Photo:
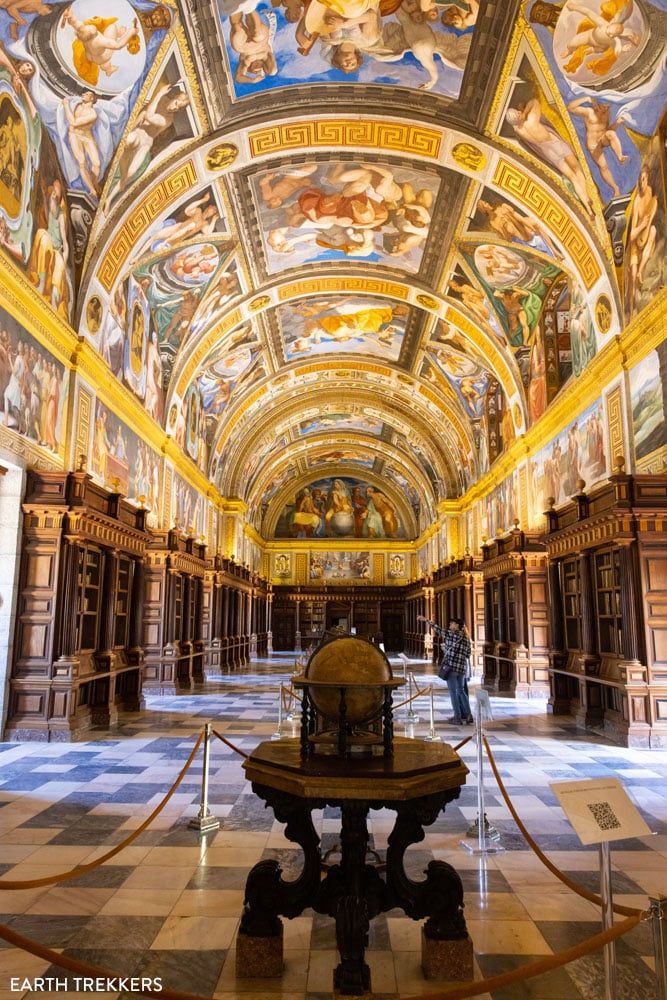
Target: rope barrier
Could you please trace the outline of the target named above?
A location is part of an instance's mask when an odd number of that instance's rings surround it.
[[[453,751],[457,752],[464,746],[474,738],[472,734],[461,741],[453,747]]]
[[[132,843],[153,821],[165,807],[182,781],[191,765],[204,737],[203,731],[199,736],[183,768],[171,788],[145,821],[123,841],[94,861],[77,867],[67,872],[32,880],[15,881],[0,879],[0,890],[13,890],[35,888],[54,884],[78,877],[101,866]]]
[[[521,981],[538,976],[564,965],[600,948],[631,930],[640,922],[641,916],[632,916],[606,931],[599,933],[568,949],[520,968],[479,981],[466,983],[433,993],[405,998],[405,1000],[461,1000],[497,990]],[[108,979],[119,979],[118,974],[82,962],[48,948],[0,924],[0,938],[52,964],[83,975]],[[150,989],[136,991],[142,995],[159,997],[163,1000],[209,1000],[201,995],[177,991],[167,988],[157,991]]]
[[[249,754],[242,750],[214,729],[212,729],[211,732],[215,736],[222,742],[229,747],[235,752],[241,756],[245,759],[249,758]]]
[[[540,860],[560,881],[577,894],[600,907],[604,904],[601,897],[570,879],[553,864],[539,847],[521,820],[512,803],[498,770],[494,757],[485,735],[483,741],[495,779],[505,802],[516,824],[530,847]],[[614,903],[613,908],[615,912],[629,917],[641,915],[643,911],[636,908],[627,907]]]
[[[281,697],[284,711],[288,712],[292,709],[296,695],[291,681],[289,687],[285,690],[283,687]]]
[[[423,689],[419,689],[413,674],[413,679],[416,690],[415,694],[412,695],[403,701],[393,706],[393,711],[396,711],[420,697],[425,696],[428,692],[429,685],[427,684]]]

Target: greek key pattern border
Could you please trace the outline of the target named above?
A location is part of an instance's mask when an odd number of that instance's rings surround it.
[[[434,160],[439,157],[443,140],[442,131],[412,124],[377,120],[337,119],[310,121],[305,120],[274,125],[251,131],[248,136],[251,157],[255,159],[268,154],[317,147],[358,147],[392,151],[415,155]]]

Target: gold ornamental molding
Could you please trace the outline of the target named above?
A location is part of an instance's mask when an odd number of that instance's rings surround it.
[[[0,449],[20,459],[23,465],[27,468],[48,471],[61,471],[65,464],[59,452],[58,457],[47,449],[42,447],[12,430],[0,424]]]
[[[151,188],[147,195],[134,206],[132,213],[126,220],[111,242],[97,272],[98,280],[107,293],[110,293],[124,263],[139,238],[145,233],[161,212],[180,197],[193,189],[197,179],[194,161],[190,159],[176,167],[172,172]]]
[[[621,387],[617,384],[607,396],[607,406],[611,463],[614,464],[618,457],[626,458],[626,450],[624,428],[623,400]]]
[[[93,396],[84,385],[78,385],[78,391],[77,410],[75,434],[75,445],[74,464],[78,465],[82,455],[87,462],[90,436],[90,429],[93,419]]]
[[[602,275],[601,269],[591,250],[587,237],[579,227],[570,213],[554,199],[551,193],[533,178],[518,168],[516,164],[501,157],[497,163],[491,183],[499,190],[518,201],[548,226],[551,231],[564,246],[574,262],[587,290],[591,289]]]
[[[294,121],[251,130],[248,134],[249,147],[252,158],[258,158],[269,153],[288,152],[300,149],[323,147],[358,147],[404,153],[435,160],[439,157],[443,140],[443,131],[419,125],[370,119],[327,119]]]
[[[409,286],[381,279],[372,279],[364,277],[323,277],[314,279],[308,279],[281,286],[278,290],[278,301],[282,302],[303,296],[335,292],[354,292],[381,295],[400,300],[407,301],[409,293]]]
[[[223,500],[220,507],[221,513],[236,516],[241,516],[245,514],[248,508],[247,503],[242,498],[234,497],[232,498],[227,498]]]
[[[262,550],[266,547],[266,542],[253,526],[246,522],[243,526],[243,532],[247,538],[248,538]]]
[[[615,338],[624,367],[631,367],[635,365],[667,338],[667,289],[662,289],[653,299],[629,324],[620,337]]]
[[[70,325],[59,315],[53,311],[45,298],[39,294],[34,286],[30,284],[21,270],[0,251],[0,306],[4,307],[40,344],[52,353],[66,368],[71,369],[74,365],[74,356],[77,350],[78,337]]]
[[[413,540],[405,539],[401,540],[362,538],[355,538],[349,539],[336,538],[282,539],[262,539],[262,546],[268,554],[292,551],[290,552],[326,551],[331,548],[334,541],[337,551],[375,550],[397,552],[411,552],[416,551],[417,543]]]

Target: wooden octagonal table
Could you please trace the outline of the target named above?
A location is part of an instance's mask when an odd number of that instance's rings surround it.
[[[449,802],[457,798],[469,770],[448,744],[396,738],[392,756],[361,756],[344,759],[336,756],[301,757],[299,739],[262,742],[242,765],[256,795],[271,808],[279,822],[286,824],[285,836],[301,847],[304,857],[302,872],[295,880],[284,880],[279,862],[273,859],[262,860],[248,873],[237,955],[237,974],[253,975],[251,956],[261,954],[262,942],[272,947],[282,969],[282,917],[295,918],[308,907],[334,918],[340,961],[334,972],[334,989],[344,995],[360,995],[370,990],[370,971],[365,959],[370,919],[397,906],[415,920],[427,918],[423,930],[426,941],[437,942],[469,939],[463,914],[463,891],[460,877],[452,866],[436,859],[428,864],[422,880],[412,880],[405,871],[404,856],[409,846],[424,840],[424,828],[433,823]],[[312,822],[312,811],[329,806],[341,808],[340,863],[323,865],[319,837]],[[395,810],[396,820],[388,841],[386,864],[369,864],[367,818],[371,809]],[[272,972],[254,970],[257,975],[277,974]]]

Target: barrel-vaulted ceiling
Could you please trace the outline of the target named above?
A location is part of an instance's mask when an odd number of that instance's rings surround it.
[[[97,348],[110,368],[221,491],[245,502],[254,525],[272,532],[280,506],[310,483],[335,476],[361,479],[391,496],[410,535],[433,521],[439,501],[460,495],[540,416],[565,376],[551,378],[549,366],[568,364],[574,378],[624,320],[615,274],[624,216],[665,87],[656,36],[664,31],[664,14],[647,0],[568,0],[564,3],[473,0],[129,0],[75,0],[70,4],[22,0],[0,11],[0,61],[51,137],[63,176],[72,230],[73,281],[52,301]],[[566,349],[545,325],[545,308],[560,301],[569,319]],[[642,114],[631,101],[633,86],[642,98]]]

